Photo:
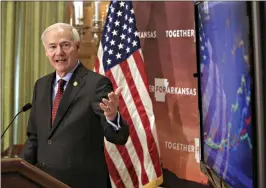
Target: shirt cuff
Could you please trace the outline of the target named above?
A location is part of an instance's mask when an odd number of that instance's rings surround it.
[[[117,120],[116,118],[113,122],[109,120],[106,118],[107,121],[114,129],[116,131],[120,130],[121,126],[120,125],[120,114],[118,111],[117,116]]]

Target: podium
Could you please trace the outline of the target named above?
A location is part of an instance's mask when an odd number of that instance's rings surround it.
[[[2,158],[1,161],[1,187],[4,188],[58,188],[68,188],[70,187],[66,185],[53,177],[34,166],[22,159],[18,158]]]

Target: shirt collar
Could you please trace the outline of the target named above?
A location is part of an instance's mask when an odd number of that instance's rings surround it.
[[[66,85],[65,83],[66,86],[69,81],[73,73],[80,63],[79,61],[78,61],[75,67],[68,73],[62,78],[56,73],[55,85],[56,84],[57,84],[60,79],[62,79],[66,81]]]

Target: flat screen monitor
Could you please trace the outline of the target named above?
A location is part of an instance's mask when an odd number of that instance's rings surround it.
[[[253,131],[254,133],[252,90],[253,77],[252,72],[251,39],[252,39],[250,31],[249,6],[248,2],[238,1],[234,2],[224,1],[205,1],[197,4],[196,18],[197,48],[199,80],[199,89],[201,124],[202,161],[220,177],[229,186],[235,188],[249,188],[253,187],[254,169],[254,153]]]

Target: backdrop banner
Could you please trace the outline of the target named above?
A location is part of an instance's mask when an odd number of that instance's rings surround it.
[[[196,55],[194,23],[194,11],[193,2],[134,2],[134,9],[145,62],[148,76],[149,86],[149,91],[153,102],[158,136],[164,174],[164,185],[168,188],[185,187],[207,187],[207,178],[200,170],[199,122],[197,94],[197,80],[192,76],[196,71]]]

